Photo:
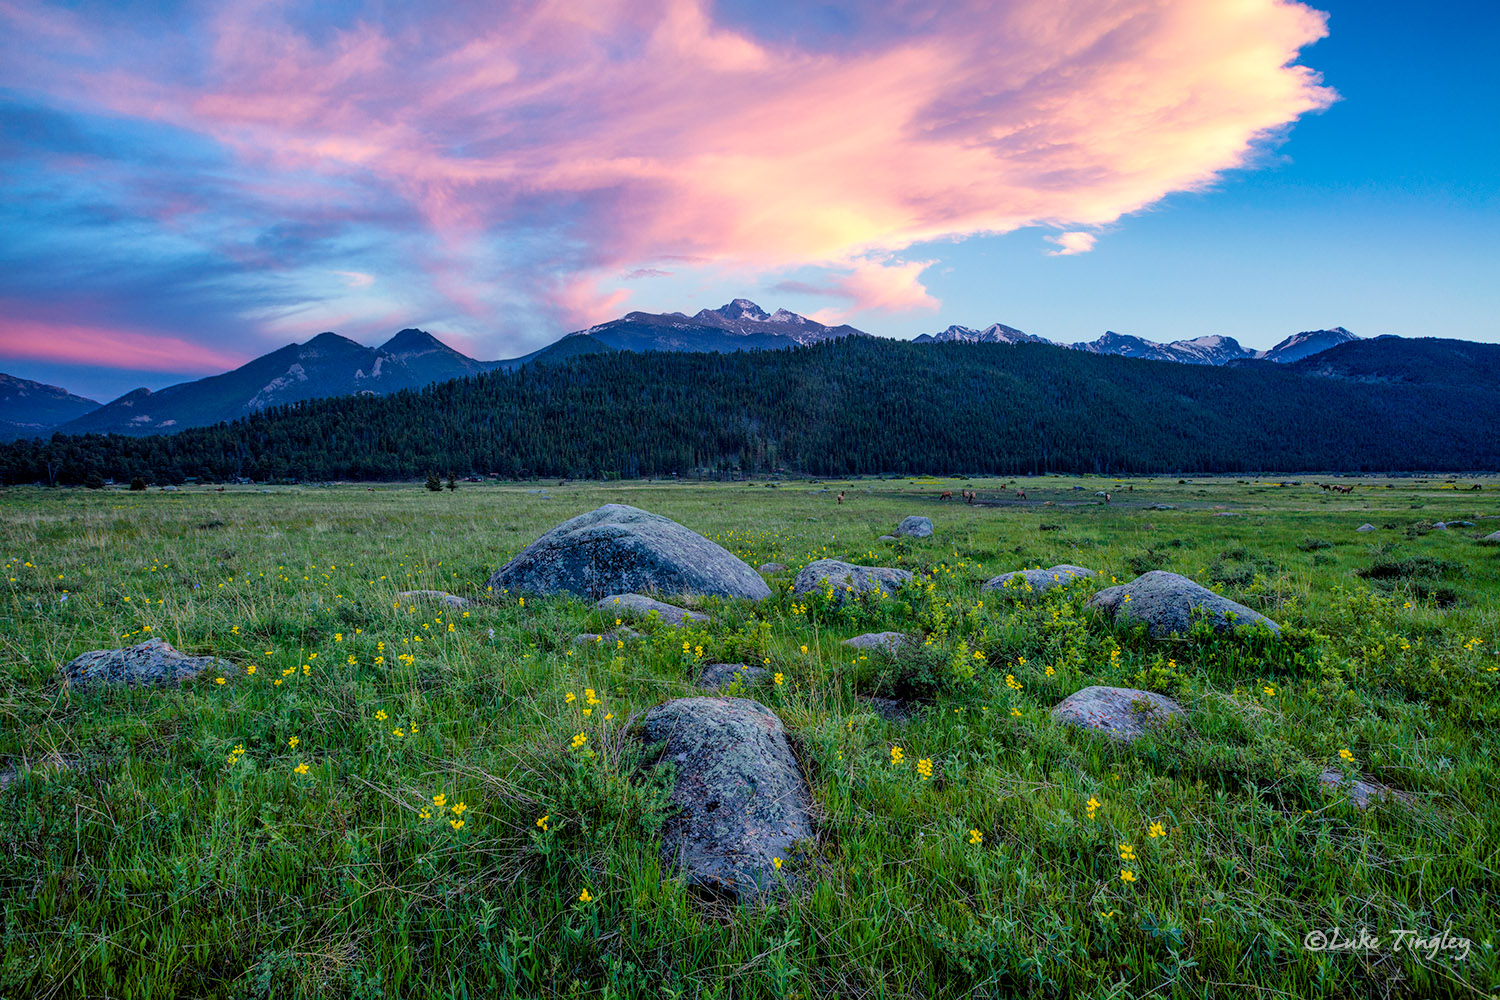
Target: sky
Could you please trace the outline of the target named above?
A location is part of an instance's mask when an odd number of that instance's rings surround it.
[[[1165,341],[1218,333],[1262,349],[1297,331],[1342,325],[1356,333],[1500,341],[1500,73],[1491,52],[1500,32],[1500,4],[1456,2],[1421,10],[1383,0],[944,0],[556,0],[552,2],[69,2],[0,1],[0,370],[100,399],[213,374],[330,329],[372,346],[413,325],[480,359],[510,358],[631,310],[695,312],[740,297],[896,338],[998,322],[1065,343],[1114,331]]]

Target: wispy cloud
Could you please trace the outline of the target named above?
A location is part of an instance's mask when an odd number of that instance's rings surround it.
[[[824,267],[826,279],[808,283],[863,310],[931,309],[937,304],[920,279],[927,262],[900,262],[893,256],[918,243],[1035,225],[1097,227],[1249,162],[1258,144],[1333,98],[1313,71],[1293,64],[1300,49],[1325,34],[1324,15],[1288,0],[1029,0],[867,4],[832,36],[806,43],[721,19],[705,0],[611,0],[391,9],[374,1],[329,9],[306,1],[225,0],[164,29],[157,21],[0,4],[0,85],[55,114],[82,108],[140,129],[114,156],[108,200],[133,217],[112,232],[156,246],[200,248],[220,265],[285,276],[317,268],[362,289],[379,272],[382,290],[397,285],[413,318],[451,319],[471,330],[543,317],[564,325],[594,321],[629,299],[607,282],[665,274],[654,263],[765,276]],[[51,186],[97,184],[98,157],[34,149]],[[220,162],[174,170],[174,151],[196,143]],[[1086,252],[1094,238],[1080,229],[1053,237],[1059,255]],[[235,237],[242,231],[265,233],[268,218],[292,228],[263,244]]]

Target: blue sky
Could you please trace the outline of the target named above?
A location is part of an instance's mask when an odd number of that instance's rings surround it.
[[[101,398],[205,375],[329,328],[370,344],[417,324],[478,358],[516,357],[569,331],[632,309],[691,312],[742,296],[898,338],[997,321],[1061,342],[1091,339],[1108,329],[1163,341],[1218,333],[1262,349],[1299,330],[1342,325],[1358,333],[1499,341],[1500,81],[1492,54],[1500,17],[1492,4],[1452,4],[1425,19],[1391,3],[1247,4],[1233,17],[1199,1],[955,3],[940,16],[915,20],[911,4],[588,3],[574,20],[544,16],[528,6],[292,5],[0,5],[0,232],[0,370]],[[1078,246],[1088,251],[1055,256],[1063,232]]]

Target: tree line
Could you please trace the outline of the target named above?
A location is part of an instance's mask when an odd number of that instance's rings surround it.
[[[485,374],[386,396],[344,396],[271,408],[236,421],[159,436],[57,435],[0,445],[0,477],[6,483],[88,484],[139,477],[152,482],[257,480],[419,480],[428,474],[597,478],[785,472],[823,476],[933,472],[981,474],[1473,470],[1500,468],[1500,388],[1490,379],[1455,385],[1352,381],[1318,376],[1285,366],[1213,367],[1157,363],[1038,345],[926,344],[853,337],[791,350],[701,354],[667,352],[594,354]]]

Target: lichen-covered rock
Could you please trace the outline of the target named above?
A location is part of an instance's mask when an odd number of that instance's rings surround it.
[[[767,575],[783,572],[788,568],[784,565],[779,563],[770,562],[761,565],[756,571],[762,574]]]
[[[845,640],[842,644],[863,650],[877,650],[893,657],[909,644],[914,644],[914,640],[904,633],[892,631],[877,633],[867,633]]]
[[[62,675],[71,686],[80,687],[101,683],[135,686],[186,682],[207,671],[213,671],[222,675],[238,674],[239,668],[229,661],[213,656],[186,656],[161,639],[152,639],[135,646],[86,652],[62,667]]]
[[[608,504],[558,525],[535,540],[490,578],[489,587],[497,593],[503,590],[549,595],[567,592],[595,600],[611,594],[651,591],[666,594],[691,594],[760,600],[770,596],[770,588],[754,570],[723,547],[665,517],[627,505]]]
[[[403,592],[396,594],[396,599],[405,602],[415,602],[421,600],[434,600],[455,608],[464,608],[470,606],[472,602],[463,597],[442,591],[430,590],[421,590]]]
[[[644,717],[641,734],[646,744],[665,744],[657,764],[672,763],[677,773],[670,801],[678,808],[662,827],[663,860],[682,871],[689,883],[742,900],[753,899],[793,875],[793,868],[776,869],[774,858],[788,859],[794,843],[813,837],[810,791],[793,755],[780,719],[770,710],[752,699],[693,696],[653,707]]]
[[[1279,626],[1264,615],[1218,594],[1181,575],[1159,570],[1148,572],[1126,584],[1106,588],[1089,599],[1085,606],[1105,611],[1116,621],[1145,623],[1152,638],[1161,638],[1173,634],[1188,634],[1195,620],[1201,617],[1216,631],[1223,632],[1244,626],[1264,625],[1274,634],[1280,634]]]
[[[1040,594],[1059,586],[1065,586],[1075,579],[1095,576],[1095,571],[1083,567],[1067,564],[1058,564],[1046,569],[1019,570],[999,575],[988,580],[982,586],[982,590],[995,591],[1006,597],[1019,598],[1029,594]]]
[[[1355,529],[1357,532],[1364,533],[1371,532],[1377,530],[1373,524],[1365,523]]]
[[[1347,793],[1350,801],[1357,809],[1365,810],[1376,800],[1389,799],[1407,804],[1413,800],[1409,794],[1397,791],[1383,784],[1358,778],[1346,778],[1338,769],[1328,768],[1319,775],[1319,784],[1331,790]]]
[[[1491,543],[1500,543],[1500,531],[1497,531],[1483,537],[1480,541]]]
[[[699,680],[699,685],[710,690],[720,690],[738,679],[743,688],[749,688],[758,685],[769,677],[769,673],[763,666],[738,663],[708,663],[702,669]]]
[[[806,564],[796,577],[791,591],[797,595],[826,590],[830,585],[835,592],[860,592],[878,590],[891,594],[913,578],[910,571],[886,567],[867,567],[830,559],[823,559]]]
[[[924,516],[913,515],[903,518],[893,533],[897,536],[921,538],[930,537],[933,533],[933,526],[931,520]]]
[[[1176,702],[1157,693],[1140,690],[1102,686],[1092,686],[1077,691],[1054,707],[1051,714],[1056,721],[1097,731],[1115,739],[1130,742],[1144,734],[1148,726],[1159,723],[1172,716],[1183,714],[1183,709]]]
[[[657,601],[642,594],[610,594],[595,604],[597,610],[614,612],[622,617],[648,617],[653,611],[664,621],[675,626],[681,626],[684,622],[705,623],[711,619],[707,614],[678,607]]]

